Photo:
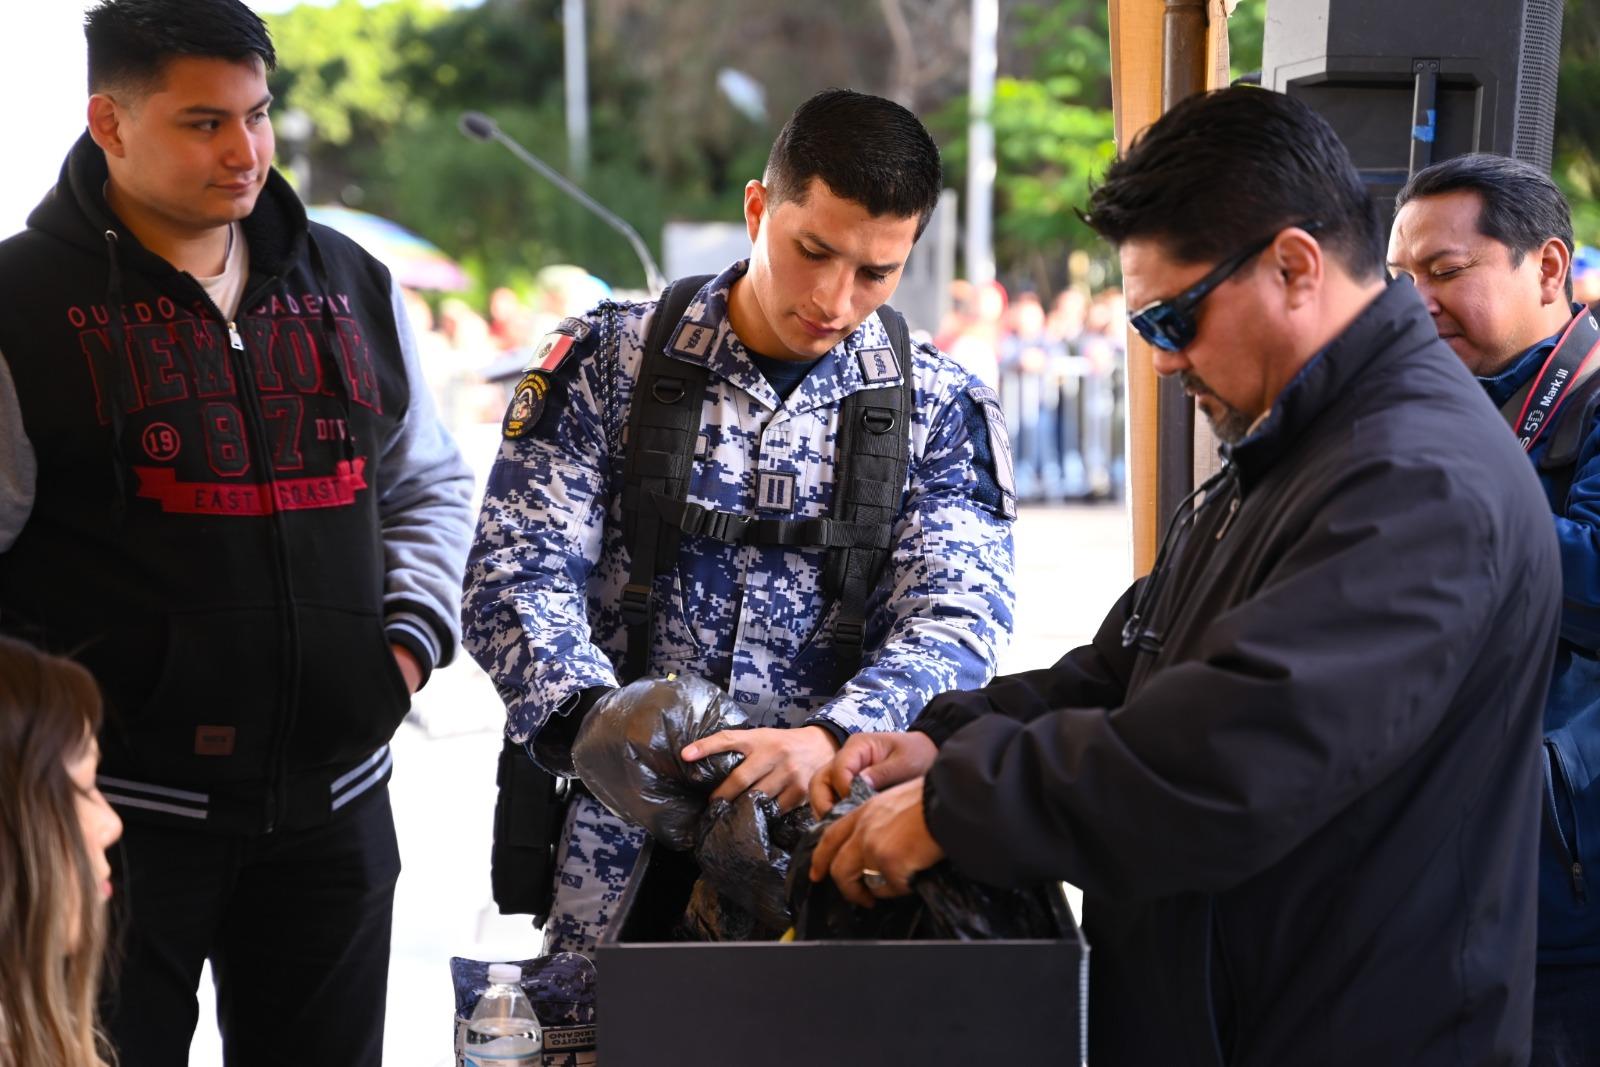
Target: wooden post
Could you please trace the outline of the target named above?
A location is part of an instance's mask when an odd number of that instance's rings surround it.
[[[1163,17],[1165,0],[1109,0],[1109,16],[1115,135],[1119,153],[1126,150],[1135,135],[1153,123],[1161,114]],[[1158,379],[1153,370],[1150,349],[1131,328],[1127,332],[1127,365],[1126,372],[1128,455],[1127,488],[1133,546],[1134,575],[1148,574],[1153,564],[1158,534],[1156,487],[1158,422]]]
[[[1226,15],[1238,0],[1108,0],[1115,132],[1119,152],[1127,150],[1133,138],[1169,108],[1191,94],[1228,84]],[[1194,487],[1196,472],[1209,468],[1216,444],[1208,426],[1195,426],[1193,404],[1176,381],[1161,382],[1153,371],[1150,348],[1129,329],[1127,371],[1129,458],[1127,485],[1133,541],[1134,573],[1142,576],[1152,568],[1160,530],[1183,497]]]

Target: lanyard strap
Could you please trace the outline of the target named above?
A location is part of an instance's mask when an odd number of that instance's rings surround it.
[[[1501,408],[1502,415],[1507,418],[1525,453],[1530,452],[1543,434],[1553,423],[1558,410],[1575,385],[1592,374],[1600,363],[1600,323],[1586,306],[1571,321],[1538,373]],[[1517,413],[1514,418],[1510,414],[1514,409]]]

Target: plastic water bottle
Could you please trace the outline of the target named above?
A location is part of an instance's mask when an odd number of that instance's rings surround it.
[[[465,1036],[464,1060],[468,1067],[541,1067],[542,1030],[530,1003],[520,986],[521,968],[514,964],[492,964],[487,972],[491,984],[480,999],[471,1017]]]

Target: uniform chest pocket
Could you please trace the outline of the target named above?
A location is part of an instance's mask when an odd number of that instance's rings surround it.
[[[674,570],[656,574],[652,582],[653,611],[649,632],[649,652],[645,668],[646,676],[661,677],[674,673],[706,676],[710,673],[709,654],[689,621],[685,609],[684,587],[678,571]],[[631,626],[624,626],[624,632],[629,643],[636,639]],[[616,661],[620,670],[627,661],[624,656]]]

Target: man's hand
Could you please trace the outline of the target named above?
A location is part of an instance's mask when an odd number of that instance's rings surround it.
[[[817,772],[810,782],[809,797],[813,810],[819,818],[831,810],[836,800],[848,795],[853,778],[859,775],[875,789],[881,790],[927,773],[937,755],[937,747],[927,735],[919,732],[895,733],[874,733],[852,734],[830,763]]]
[[[815,883],[830,874],[843,895],[855,905],[871,907],[875,900],[908,895],[912,876],[942,860],[944,852],[928,831],[923,812],[924,779],[920,776],[883,791],[827,828],[814,851],[808,876]],[[872,886],[863,881],[863,871],[877,871],[883,879]]]
[[[391,643],[391,649],[409,693],[414,695],[421,684],[423,675],[420,665],[409,650],[398,644]]]
[[[765,728],[720,731],[682,749],[681,758],[693,762],[719,752],[732,751],[742,753],[743,759],[711,796],[712,800],[732,800],[746,790],[756,789],[775,800],[784,814],[805,802],[807,784],[813,775],[835,755],[836,747],[832,735],[822,727],[808,726],[791,729]]]

